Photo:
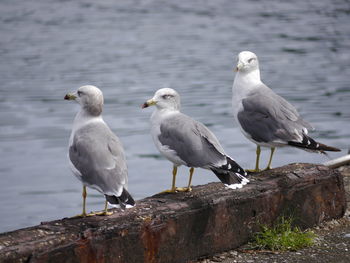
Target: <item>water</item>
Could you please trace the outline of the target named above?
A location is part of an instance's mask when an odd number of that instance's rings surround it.
[[[289,2],[272,0],[260,1],[167,1],[125,1],[1,0],[0,5],[0,110],[0,181],[0,232],[37,224],[41,222],[76,214],[81,211],[81,185],[72,175],[67,164],[67,145],[74,116],[78,109],[75,103],[62,100],[65,94],[85,84],[92,84],[101,88],[105,96],[104,119],[124,143],[129,169],[129,188],[136,200],[168,188],[171,183],[171,164],[160,156],[149,135],[149,119],[152,109],[141,110],[140,105],[158,89],[164,87],[173,87],[182,95],[182,111],[206,124],[217,136],[228,153],[244,167],[254,167],[255,146],[242,136],[233,121],[231,106],[231,88],[234,75],[232,71],[237,53],[243,50],[251,50],[259,55],[263,80],[275,91],[288,99],[297,107],[304,118],[313,123],[317,130],[311,135],[324,143],[342,148],[344,152],[331,154],[331,158],[342,156],[349,147],[350,125],[350,52],[350,3],[344,0],[297,1]],[[327,157],[290,148],[277,150],[273,165],[277,166],[293,162],[325,162]],[[103,197],[91,189],[88,193],[88,211],[103,209]],[[211,172],[197,169],[194,176],[194,185],[218,180]],[[188,171],[185,167],[179,169],[178,186],[187,184]],[[266,163],[269,152],[264,149],[262,164]]]

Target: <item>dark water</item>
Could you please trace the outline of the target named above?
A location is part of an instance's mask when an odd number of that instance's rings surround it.
[[[231,88],[234,75],[232,71],[236,54],[243,50],[251,50],[259,55],[263,81],[296,105],[303,117],[313,123],[317,130],[311,134],[322,142],[344,149],[343,153],[331,154],[331,158],[342,155],[349,148],[350,124],[350,2],[345,0],[293,1],[184,1],[117,1],[1,0],[0,5],[0,126],[0,212],[0,232],[37,224],[44,221],[77,214],[81,208],[81,184],[72,176],[67,163],[67,145],[73,119],[79,106],[63,100],[64,94],[86,84],[92,84],[101,88],[105,96],[104,118],[121,139],[126,150],[129,169],[129,188],[137,200],[169,187],[171,182],[171,164],[159,156],[149,134],[149,119],[152,109],[141,110],[139,105],[152,96],[155,90],[164,87],[176,88],[182,96],[183,111],[208,125],[220,140],[224,148],[244,167],[253,167],[256,147],[242,136],[233,120],[231,106]],[[328,157],[288,148],[277,150],[273,166],[299,161],[321,163]],[[92,189],[88,198],[88,210],[103,209],[103,198]],[[194,185],[218,180],[208,171],[195,170]],[[187,168],[180,168],[177,185],[184,185],[187,181]],[[263,163],[267,160],[268,150],[263,152]]]

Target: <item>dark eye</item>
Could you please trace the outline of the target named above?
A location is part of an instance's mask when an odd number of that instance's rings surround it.
[[[84,93],[82,91],[78,91],[77,93],[79,97]]]
[[[173,97],[173,95],[167,94],[168,95],[163,95],[162,98],[164,99],[168,99]]]
[[[250,63],[254,60],[256,59],[254,58],[250,58],[248,61],[248,63]]]

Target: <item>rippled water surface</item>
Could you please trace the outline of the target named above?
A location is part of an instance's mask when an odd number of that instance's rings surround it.
[[[244,167],[253,167],[255,158],[255,146],[241,135],[232,117],[231,102],[231,87],[234,76],[233,69],[236,54],[243,50],[251,50],[259,55],[263,80],[275,91],[290,100],[299,110],[303,117],[312,123],[317,129],[311,134],[320,141],[344,149],[342,153],[330,154],[330,158],[337,157],[345,153],[349,147],[350,123],[350,2],[345,0],[293,1],[231,1],[227,0],[213,1],[126,1],[2,0],[0,4],[0,163],[0,232],[37,224],[44,221],[77,214],[81,208],[81,184],[71,175],[67,160],[67,146],[73,119],[79,107],[75,103],[62,100],[65,94],[85,84],[92,84],[101,88],[105,96],[104,119],[124,143],[129,169],[129,191],[138,199],[168,188],[171,182],[171,164],[160,156],[149,135],[149,118],[153,109],[140,110],[140,105],[161,87],[176,88],[182,97],[182,111],[206,124],[217,136],[228,153]],[[325,162],[327,157],[290,148],[284,148],[277,151],[274,161],[274,166],[295,162]],[[87,201],[89,210],[103,209],[103,196],[90,189]],[[194,185],[217,180],[211,172],[197,169],[194,176]],[[187,168],[179,168],[178,185],[185,185],[187,181]],[[264,149],[262,163],[266,162],[269,152]]]

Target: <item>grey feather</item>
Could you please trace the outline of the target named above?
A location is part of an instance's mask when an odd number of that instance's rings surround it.
[[[248,133],[256,142],[265,142],[282,141],[301,140],[305,128],[309,129],[313,127],[301,118],[295,108],[291,104],[281,97],[273,92],[267,87],[265,85],[261,85],[252,91],[247,97],[242,100],[243,109],[237,115],[239,121],[244,131]]]
[[[77,130],[73,139],[73,142],[69,149],[69,157],[71,161],[76,168],[82,175],[81,179],[85,184],[98,186],[104,193],[117,193],[121,191],[123,185],[127,183],[127,169],[126,162],[122,145],[119,140],[105,124],[101,123],[96,123],[83,126],[81,129]]]
[[[225,159],[225,152],[215,136],[210,130],[201,123],[194,120],[188,116],[180,113],[167,118],[161,123],[160,128],[161,133],[158,138],[162,145],[165,145],[176,152],[177,155],[190,167],[213,167]]]

